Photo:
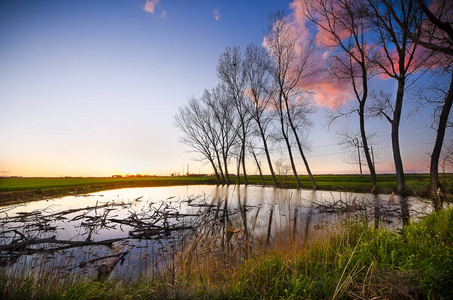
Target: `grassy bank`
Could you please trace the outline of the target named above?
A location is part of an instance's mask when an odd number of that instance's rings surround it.
[[[101,177],[77,178],[0,178],[0,205],[8,204],[18,200],[28,200],[60,196],[76,193],[86,193],[103,190],[132,187],[145,187],[194,184],[216,184],[215,177],[180,176],[182,177],[141,177],[123,178]],[[318,190],[354,192],[371,192],[370,175],[315,175]],[[406,183],[409,194],[424,197],[429,197],[429,174],[406,174]],[[396,174],[382,174],[377,176],[378,186],[376,191],[380,193],[391,193],[395,190]],[[453,174],[441,174],[441,181],[447,191],[453,191]],[[279,176],[279,186],[294,188],[296,187],[293,176]],[[304,188],[311,189],[311,184],[309,177],[303,175],[299,177]],[[249,184],[262,185],[260,176],[248,176]],[[265,184],[271,186],[273,179],[269,176],[265,176]],[[232,183],[237,183],[237,178],[232,176]],[[243,178],[240,183],[244,183]]]
[[[258,251],[250,258],[237,263],[231,262],[232,253],[224,253],[220,256],[211,254],[207,255],[201,248],[193,258],[151,278],[143,278],[133,282],[123,282],[120,277],[101,281],[83,278],[73,282],[65,278],[55,278],[51,276],[25,276],[19,280],[11,280],[0,273],[0,298],[5,299],[188,299],[321,299],[434,299],[449,298],[453,293],[453,209],[430,214],[418,223],[411,224],[398,232],[382,229],[376,230],[357,220],[345,222],[334,231],[320,233],[319,237],[302,246],[298,243],[278,245],[271,250]]]
[[[341,174],[337,175],[314,175],[317,187],[320,190],[326,190],[335,191],[339,190],[349,192],[362,192],[369,193],[372,189],[371,180],[370,175],[358,175]],[[406,174],[405,177],[406,183],[409,193],[420,196],[425,196],[429,195],[429,174]],[[377,191],[380,193],[392,193],[396,188],[396,174],[379,174],[377,177]],[[448,190],[452,190],[453,186],[453,174],[440,174],[441,182]],[[279,182],[282,186],[295,188],[296,186],[293,176],[279,176]],[[308,175],[301,175],[299,178],[303,187],[310,189],[311,187],[311,181]],[[261,180],[259,176],[249,176],[249,181],[254,184],[261,184]],[[265,176],[266,184],[272,185],[272,181],[270,176]]]
[[[41,178],[0,178],[0,192],[70,187],[80,186],[101,185],[110,185],[114,184],[152,186],[162,183],[171,184],[197,183],[204,184],[216,184],[215,177],[179,176],[181,177],[133,177],[123,178],[101,177],[82,177],[60,178],[43,177]],[[314,175],[319,190],[340,190],[352,192],[368,192],[371,190],[370,175],[349,175],[342,174],[338,175]],[[429,184],[429,174],[406,174],[406,183],[410,190],[417,192],[423,193],[427,191]],[[383,191],[390,192],[395,190],[396,175],[392,174],[382,174],[377,176],[378,188]],[[279,184],[288,187],[295,187],[295,183],[292,176],[279,176]],[[444,185],[449,188],[453,187],[453,174],[441,174],[441,180]],[[311,188],[310,178],[303,174],[300,178],[303,187],[307,188]],[[255,175],[253,176],[248,176],[249,183],[261,185],[261,178]],[[266,185],[272,185],[272,178],[269,176],[265,176],[265,181]],[[237,183],[236,177],[232,177],[232,182]],[[244,182],[243,177],[240,182]]]

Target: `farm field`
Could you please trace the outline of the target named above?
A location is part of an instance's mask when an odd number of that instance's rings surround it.
[[[128,187],[144,187],[172,185],[211,184],[216,184],[215,177],[183,176],[178,176],[174,177],[125,177],[121,178],[105,177],[62,177],[58,178],[52,177],[28,178],[0,178],[0,194],[9,194],[12,192],[26,192],[36,194],[62,194],[76,192],[89,192],[93,190],[98,190]],[[336,190],[356,192],[371,192],[370,175],[339,175],[315,175],[316,184],[319,190]],[[429,174],[406,174],[406,184],[410,194],[421,196],[427,196],[429,193]],[[378,192],[383,193],[392,193],[395,189],[396,176],[393,174],[382,174],[378,176]],[[295,183],[292,176],[278,176],[280,187],[295,188]],[[453,174],[441,174],[441,182],[449,191],[453,185]],[[262,185],[261,178],[256,175],[250,175],[248,179],[249,184]],[[311,185],[309,177],[303,174],[300,178],[303,186],[309,189]],[[272,180],[270,176],[265,176],[265,185],[272,185]],[[237,183],[237,179],[234,175],[232,178],[232,184]],[[241,183],[245,182],[241,176]]]
[[[205,183],[210,181],[210,177],[126,177],[122,178],[104,177],[64,177],[59,178],[51,177],[41,177],[37,178],[0,178],[0,192],[23,190],[44,189],[81,186],[100,185],[123,184],[127,186],[135,184],[140,185],[145,185],[149,184],[151,186],[158,183],[166,184],[171,183],[177,184],[182,183],[199,183],[197,182]]]

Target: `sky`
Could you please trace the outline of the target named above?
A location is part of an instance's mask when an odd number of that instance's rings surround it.
[[[216,64],[227,46],[239,46],[244,50],[249,43],[262,44],[268,15],[281,8],[291,15],[290,1],[276,0],[199,0],[195,1],[173,0],[80,0],[76,1],[56,0],[37,1],[31,0],[7,0],[0,3],[0,176],[104,176],[132,174],[168,175],[173,172],[187,172],[187,165],[191,173],[212,173],[210,166],[196,160],[188,147],[179,142],[182,133],[172,124],[179,107],[186,104],[190,97],[200,97],[205,89],[210,89],[217,85]],[[307,157],[314,174],[358,173],[358,166],[346,163],[344,150],[338,145],[338,138],[335,132],[346,126],[352,126],[353,121],[342,120],[330,127],[326,127],[326,113],[331,109],[324,103],[312,118],[314,124],[308,135],[311,147]],[[433,145],[435,131],[430,127],[432,120],[429,112],[422,112],[414,118],[404,118],[401,127],[402,136],[401,141],[405,172],[429,172],[429,154]],[[389,124],[383,120],[370,120],[369,127],[377,132],[375,152],[378,173],[393,172]],[[395,83],[390,80],[376,80],[375,85],[395,89]],[[286,157],[284,153],[277,151],[271,154],[275,160]],[[297,160],[299,172],[305,174],[301,160]],[[256,167],[250,165],[250,173],[257,173]]]

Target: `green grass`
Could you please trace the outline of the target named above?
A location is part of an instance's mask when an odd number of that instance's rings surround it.
[[[372,188],[370,175],[350,175],[345,174],[341,175],[314,175],[318,190],[328,190],[333,191],[338,190],[352,192],[371,192]],[[405,176],[406,184],[410,193],[420,196],[425,196],[429,195],[429,174],[406,174]],[[379,174],[377,177],[377,191],[381,193],[392,193],[396,188],[396,174]],[[453,174],[443,174],[440,176],[443,184],[451,191],[453,187]],[[296,187],[294,179],[292,176],[287,176],[281,180],[284,186],[295,188]],[[311,189],[311,183],[310,179],[306,174],[299,177],[303,188]],[[249,176],[249,182],[256,184],[260,184],[261,182],[259,176]],[[266,183],[270,185],[272,184],[271,177],[266,175]]]
[[[118,278],[100,282],[83,278],[75,282],[56,284],[59,279],[44,276],[33,279],[26,277],[21,280],[11,280],[0,274],[0,298],[7,299],[182,299],[377,299],[444,299],[451,298],[453,294],[453,209],[448,209],[430,215],[398,232],[384,229],[377,230],[369,227],[362,221],[346,221],[333,232],[321,234],[319,238],[312,240],[308,246],[281,245],[269,251],[256,252],[254,257],[237,264],[229,264],[228,259],[210,256],[192,260],[190,266],[184,265],[172,274],[163,272],[153,279],[124,282]]]
[[[212,178],[200,177],[137,177],[123,178],[101,177],[82,177],[60,178],[43,177],[41,178],[0,178],[0,192],[9,191],[41,189],[42,189],[81,186],[111,184],[119,183],[126,184],[147,184],[152,185],[161,182],[177,183],[210,182]]]
[[[101,177],[59,178],[41,177],[43,178],[0,178],[0,192],[10,191],[40,189],[95,185],[122,184],[139,184],[144,185],[148,184],[152,186],[160,182],[173,183],[203,183],[216,184],[215,177],[182,177],[146,177],[124,178]],[[340,190],[354,192],[371,192],[370,175],[314,175],[319,190]],[[429,174],[406,174],[406,183],[410,190],[421,193],[426,193],[429,185]],[[386,192],[391,192],[395,190],[396,175],[392,174],[383,174],[377,176],[379,189]],[[281,177],[282,182],[291,187],[295,187],[294,177],[290,176]],[[447,187],[453,186],[453,174],[441,175]],[[303,187],[307,188],[311,188],[311,182],[307,175],[300,176]],[[260,176],[248,176],[249,183],[254,184],[261,184]],[[272,180],[270,176],[265,176],[265,181],[267,185],[272,185]],[[236,177],[232,177],[233,183],[236,183]]]
[[[265,298],[308,298],[312,299],[355,298],[401,298],[436,299],[452,297],[453,293],[453,209],[433,214],[419,222],[406,227],[400,233],[387,230],[374,230],[362,223],[353,222],[345,224],[340,233],[332,235],[327,242],[317,241],[302,252],[294,255],[288,255],[284,252],[272,252],[265,258],[252,261],[243,267],[231,297],[244,299]]]

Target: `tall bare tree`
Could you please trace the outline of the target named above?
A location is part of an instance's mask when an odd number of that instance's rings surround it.
[[[297,187],[300,188],[301,184],[297,172],[292,152],[290,139],[292,134],[305,166],[307,172],[311,180],[312,188],[316,190],[316,184],[303,149],[303,144],[299,133],[301,129],[297,127],[297,121],[293,119],[296,115],[292,111],[296,106],[306,104],[306,102],[302,102],[299,97],[301,92],[298,85],[303,77],[309,75],[307,67],[310,62],[312,50],[309,43],[305,45],[297,45],[297,32],[291,27],[287,18],[283,11],[278,11],[269,15],[269,25],[267,34],[265,38],[265,43],[271,63],[269,70],[274,82],[275,87],[274,98],[274,103],[279,119],[281,133],[284,139],[292,168],[296,181]],[[302,51],[298,52],[297,46],[301,46]]]
[[[226,183],[231,184],[230,174],[228,169],[228,165],[231,157],[231,151],[237,142],[238,132],[237,128],[239,127],[237,118],[234,112],[235,109],[234,104],[231,100],[229,94],[228,89],[224,84],[219,84],[218,86],[210,91],[205,90],[202,100],[213,115],[212,120],[215,125],[216,123],[216,134],[219,146],[219,151],[222,157],[223,168],[225,175]]]
[[[246,151],[246,143],[248,128],[250,121],[249,115],[247,113],[244,102],[245,100],[244,94],[246,83],[246,79],[242,61],[241,51],[239,47],[227,47],[224,53],[220,56],[217,67],[217,73],[219,78],[224,84],[228,95],[235,105],[236,111],[239,121],[239,125],[238,136],[241,142],[239,150],[238,161],[242,163],[242,167],[245,184],[247,185],[248,183],[245,160]],[[238,180],[240,180],[239,173],[238,175]]]
[[[406,25],[403,19],[398,15],[391,2],[387,0],[381,0],[392,15],[396,22],[400,27],[414,43],[440,54],[446,55],[441,60],[446,72],[450,74],[451,79],[448,91],[445,97],[443,97],[438,121],[436,139],[431,156],[430,169],[430,188],[432,193],[436,196],[441,188],[439,177],[439,161],[445,136],[445,133],[453,102],[453,70],[452,66],[453,62],[453,2],[450,0],[412,0],[410,5],[417,7],[420,12],[416,14],[421,20],[416,31]],[[434,197],[436,210],[440,208],[441,204],[438,197]]]
[[[378,47],[374,52],[370,60],[380,69],[382,74],[396,80],[397,84],[396,96],[393,102],[387,97],[376,99],[379,100],[374,108],[376,115],[384,117],[391,124],[391,138],[394,162],[396,171],[396,193],[401,194],[405,192],[405,181],[403,163],[400,148],[399,130],[403,107],[403,101],[410,77],[419,71],[425,61],[424,59],[417,55],[417,45],[410,40],[406,31],[399,28],[390,10],[379,0],[368,0],[371,10],[370,21],[376,34],[376,44]],[[411,3],[411,0],[389,0],[390,5],[395,8],[399,17],[407,28],[417,36],[420,36],[416,29],[419,27],[419,20],[414,13],[414,7]]]
[[[268,126],[272,120],[272,114],[268,111],[270,110],[269,105],[271,98],[271,94],[269,91],[269,73],[267,72],[269,63],[267,55],[263,47],[252,44],[247,47],[245,53],[245,57],[243,62],[245,74],[247,81],[246,99],[245,108],[256,126],[258,134],[261,139],[264,151],[272,178],[275,187],[278,183],[274,170],[268,144]]]
[[[349,115],[357,112],[359,119],[360,137],[366,161],[371,177],[372,189],[376,188],[376,172],[370,153],[366,131],[365,117],[366,113],[365,110],[369,92],[369,79],[373,76],[374,72],[368,62],[368,49],[370,45],[369,36],[370,35],[367,20],[368,12],[368,8],[364,1],[360,0],[316,0],[306,2],[303,13],[308,19],[316,24],[320,30],[319,35],[323,35],[329,40],[330,56],[331,60],[330,64],[331,72],[338,80],[345,80],[351,83],[352,89],[357,102],[357,108],[353,107],[347,112],[339,112],[334,115],[332,121],[341,116]]]

